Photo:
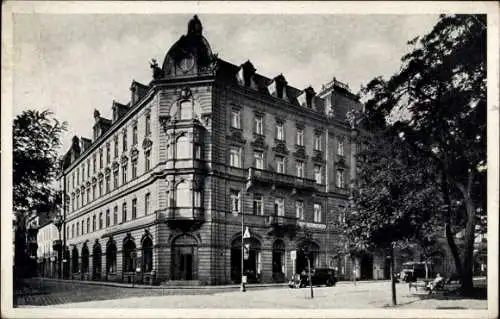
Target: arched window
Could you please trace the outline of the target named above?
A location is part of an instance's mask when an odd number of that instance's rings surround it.
[[[134,272],[135,270],[135,252],[136,246],[133,240],[129,239],[125,241],[123,249],[123,272]]]
[[[179,183],[176,188],[176,207],[192,207],[192,193],[188,183],[183,181],[183,182]]]
[[[192,144],[189,140],[188,136],[184,135],[181,136],[176,139],[176,159],[184,159],[191,158],[192,156]]]
[[[193,105],[191,101],[181,101],[179,107],[180,105],[180,118],[181,120],[185,120],[192,119],[193,115]]]
[[[150,272],[152,271],[153,263],[153,244],[151,238],[147,237],[142,241],[142,268],[143,272]]]
[[[107,248],[106,251],[106,269],[107,273],[115,273],[116,271],[116,253],[117,251],[116,246],[114,242],[108,242]]]

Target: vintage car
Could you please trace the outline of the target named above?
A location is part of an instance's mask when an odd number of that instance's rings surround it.
[[[323,285],[330,286],[334,286],[338,280],[335,275],[335,271],[333,269],[325,268],[317,268],[311,270],[311,280],[313,286]],[[309,286],[309,275],[306,271],[301,274],[296,274],[289,282],[289,287],[294,288],[300,288],[304,287]]]

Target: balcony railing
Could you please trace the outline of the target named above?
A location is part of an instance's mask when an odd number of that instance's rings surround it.
[[[271,226],[296,226],[297,224],[297,218],[295,217],[282,216],[274,215],[270,215],[272,216],[267,216],[266,221],[266,225]]]
[[[304,178],[298,177],[291,175],[278,173],[271,171],[266,170],[258,169],[251,167],[248,171],[248,181],[254,181],[266,184],[274,185],[283,187],[288,188],[294,188],[308,190],[316,190],[316,185],[315,180],[311,179]]]
[[[173,208],[169,209],[167,215],[166,215],[168,220],[202,220],[204,217],[202,208],[191,208],[175,207],[177,208]]]

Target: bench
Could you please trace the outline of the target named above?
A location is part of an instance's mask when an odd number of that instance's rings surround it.
[[[414,287],[416,292],[417,290],[418,292],[418,288],[422,288],[427,291],[428,291],[430,295],[432,292],[437,291],[443,290],[445,285],[446,279],[443,279],[435,285],[432,289],[428,286],[430,282],[434,281],[432,280],[426,280],[413,282],[409,282],[409,292],[411,292],[411,288]]]

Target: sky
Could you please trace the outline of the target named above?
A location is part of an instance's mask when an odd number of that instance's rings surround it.
[[[126,104],[130,99],[130,86],[132,79],[148,85],[153,76],[148,62],[154,57],[161,66],[168,50],[187,30],[187,23],[194,14],[44,14],[16,13],[13,17],[13,117],[27,109],[48,109],[53,111],[58,119],[68,122],[68,130],[63,137],[63,150],[68,149],[72,135],[91,137],[94,109],[98,109],[104,117],[111,118],[111,107],[113,99]],[[406,42],[418,35],[423,35],[429,32],[438,19],[438,15],[405,15],[289,14],[211,14],[203,13],[198,15],[203,25],[203,34],[210,44],[213,52],[223,59],[238,65],[250,60],[261,75],[272,77],[282,73],[290,85],[302,89],[310,85],[317,91],[334,77],[348,85],[354,93],[376,76],[388,77],[397,72],[401,64],[400,58],[410,49]]]

